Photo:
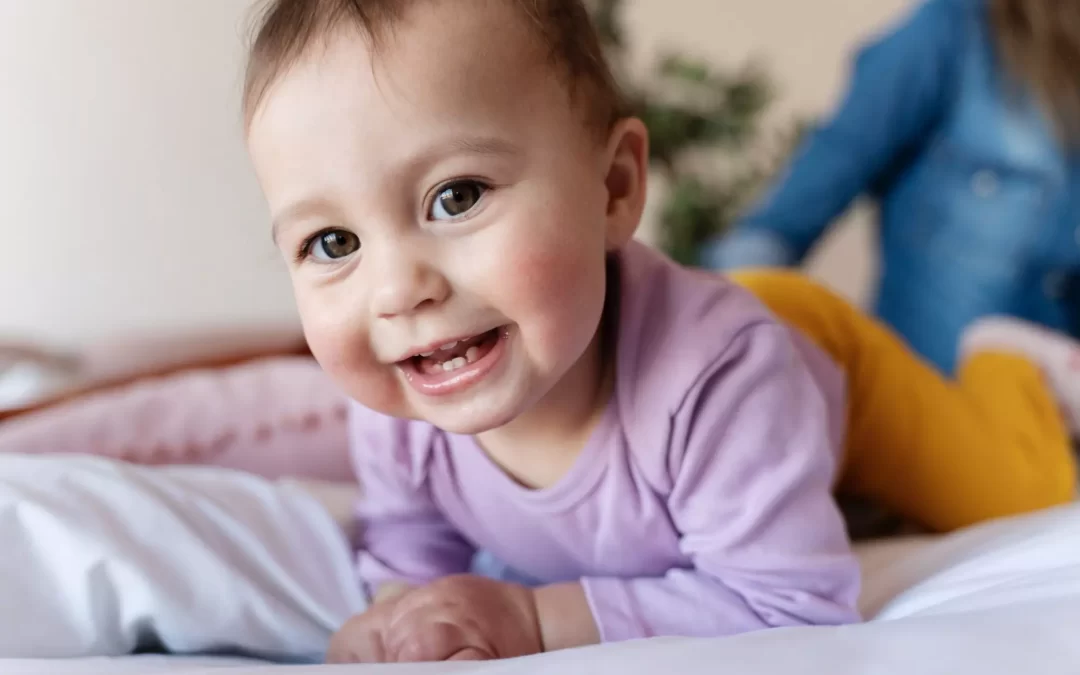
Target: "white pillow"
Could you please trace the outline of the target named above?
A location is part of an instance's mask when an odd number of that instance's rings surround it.
[[[335,520],[306,492],[223,469],[176,467],[153,469],[90,457],[0,455],[0,658],[100,656],[128,653],[153,636],[172,652],[213,652],[227,645],[242,645],[247,653],[270,657],[288,655],[320,660],[330,633],[365,604],[353,572],[350,549]]]

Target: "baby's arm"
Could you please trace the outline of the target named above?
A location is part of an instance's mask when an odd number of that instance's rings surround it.
[[[723,360],[705,374],[674,418],[669,463],[673,486],[668,502],[670,516],[681,535],[681,547],[694,566],[670,571],[662,578],[586,578],[582,584],[603,642],[660,635],[721,636],[770,627],[809,624],[841,624],[857,621],[858,568],[832,495],[836,466],[836,431],[829,426],[836,416],[785,328],[770,324],[747,329]]]
[[[428,437],[416,437],[417,430],[409,422],[388,418],[352,403],[349,415],[349,436],[352,458],[362,494],[357,510],[361,529],[357,571],[373,604],[369,610],[350,619],[333,634],[326,657],[331,662],[380,662],[402,660],[389,631],[395,620],[398,606],[413,593],[413,588],[447,576],[467,572],[475,551],[444,518],[429,494],[423,470]]]
[[[475,550],[445,519],[431,498],[422,472],[424,462],[417,459],[425,451],[415,445],[429,442],[427,438],[417,438],[409,422],[389,419],[354,404],[350,408],[349,431],[352,457],[362,495],[357,507],[361,530],[358,572],[373,598],[378,601],[407,589],[446,576],[468,572]]]

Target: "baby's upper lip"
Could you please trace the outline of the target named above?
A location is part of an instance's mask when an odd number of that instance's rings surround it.
[[[454,346],[458,343],[471,339],[488,332],[494,329],[484,329],[470,333],[458,334],[460,337],[436,340],[425,345],[411,348],[404,356],[397,360],[397,362],[402,362],[418,356],[423,356],[430,355],[437,351],[444,348],[448,349]]]

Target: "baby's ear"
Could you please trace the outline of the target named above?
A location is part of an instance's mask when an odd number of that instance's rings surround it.
[[[609,249],[619,248],[632,238],[639,224],[644,209],[646,197],[649,144],[648,132],[643,122],[636,118],[625,118],[616,124],[610,133],[607,154],[607,174],[605,182],[608,194],[606,238]]]

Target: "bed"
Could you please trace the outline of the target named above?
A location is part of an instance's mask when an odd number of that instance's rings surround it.
[[[0,659],[0,674],[272,673],[291,663],[286,673],[328,675],[334,672],[420,674],[439,672],[531,674],[536,673],[702,673],[731,672],[777,675],[803,672],[909,674],[978,672],[982,675],[1012,675],[1023,670],[1074,675],[1080,666],[1080,505],[981,525],[943,538],[909,537],[860,545],[865,581],[860,605],[868,621],[860,626],[776,630],[717,640],[659,639],[564,652],[502,663],[335,668],[316,664],[334,625],[366,604],[353,581],[347,536],[348,486],[273,481],[221,468],[172,467],[153,469],[100,458],[5,456],[0,457],[0,532],[6,545],[0,560],[0,654],[22,658]],[[243,645],[243,652],[206,656],[164,656],[157,654],[103,658],[93,654],[120,654],[166,646],[172,652],[220,654],[223,644]]]

